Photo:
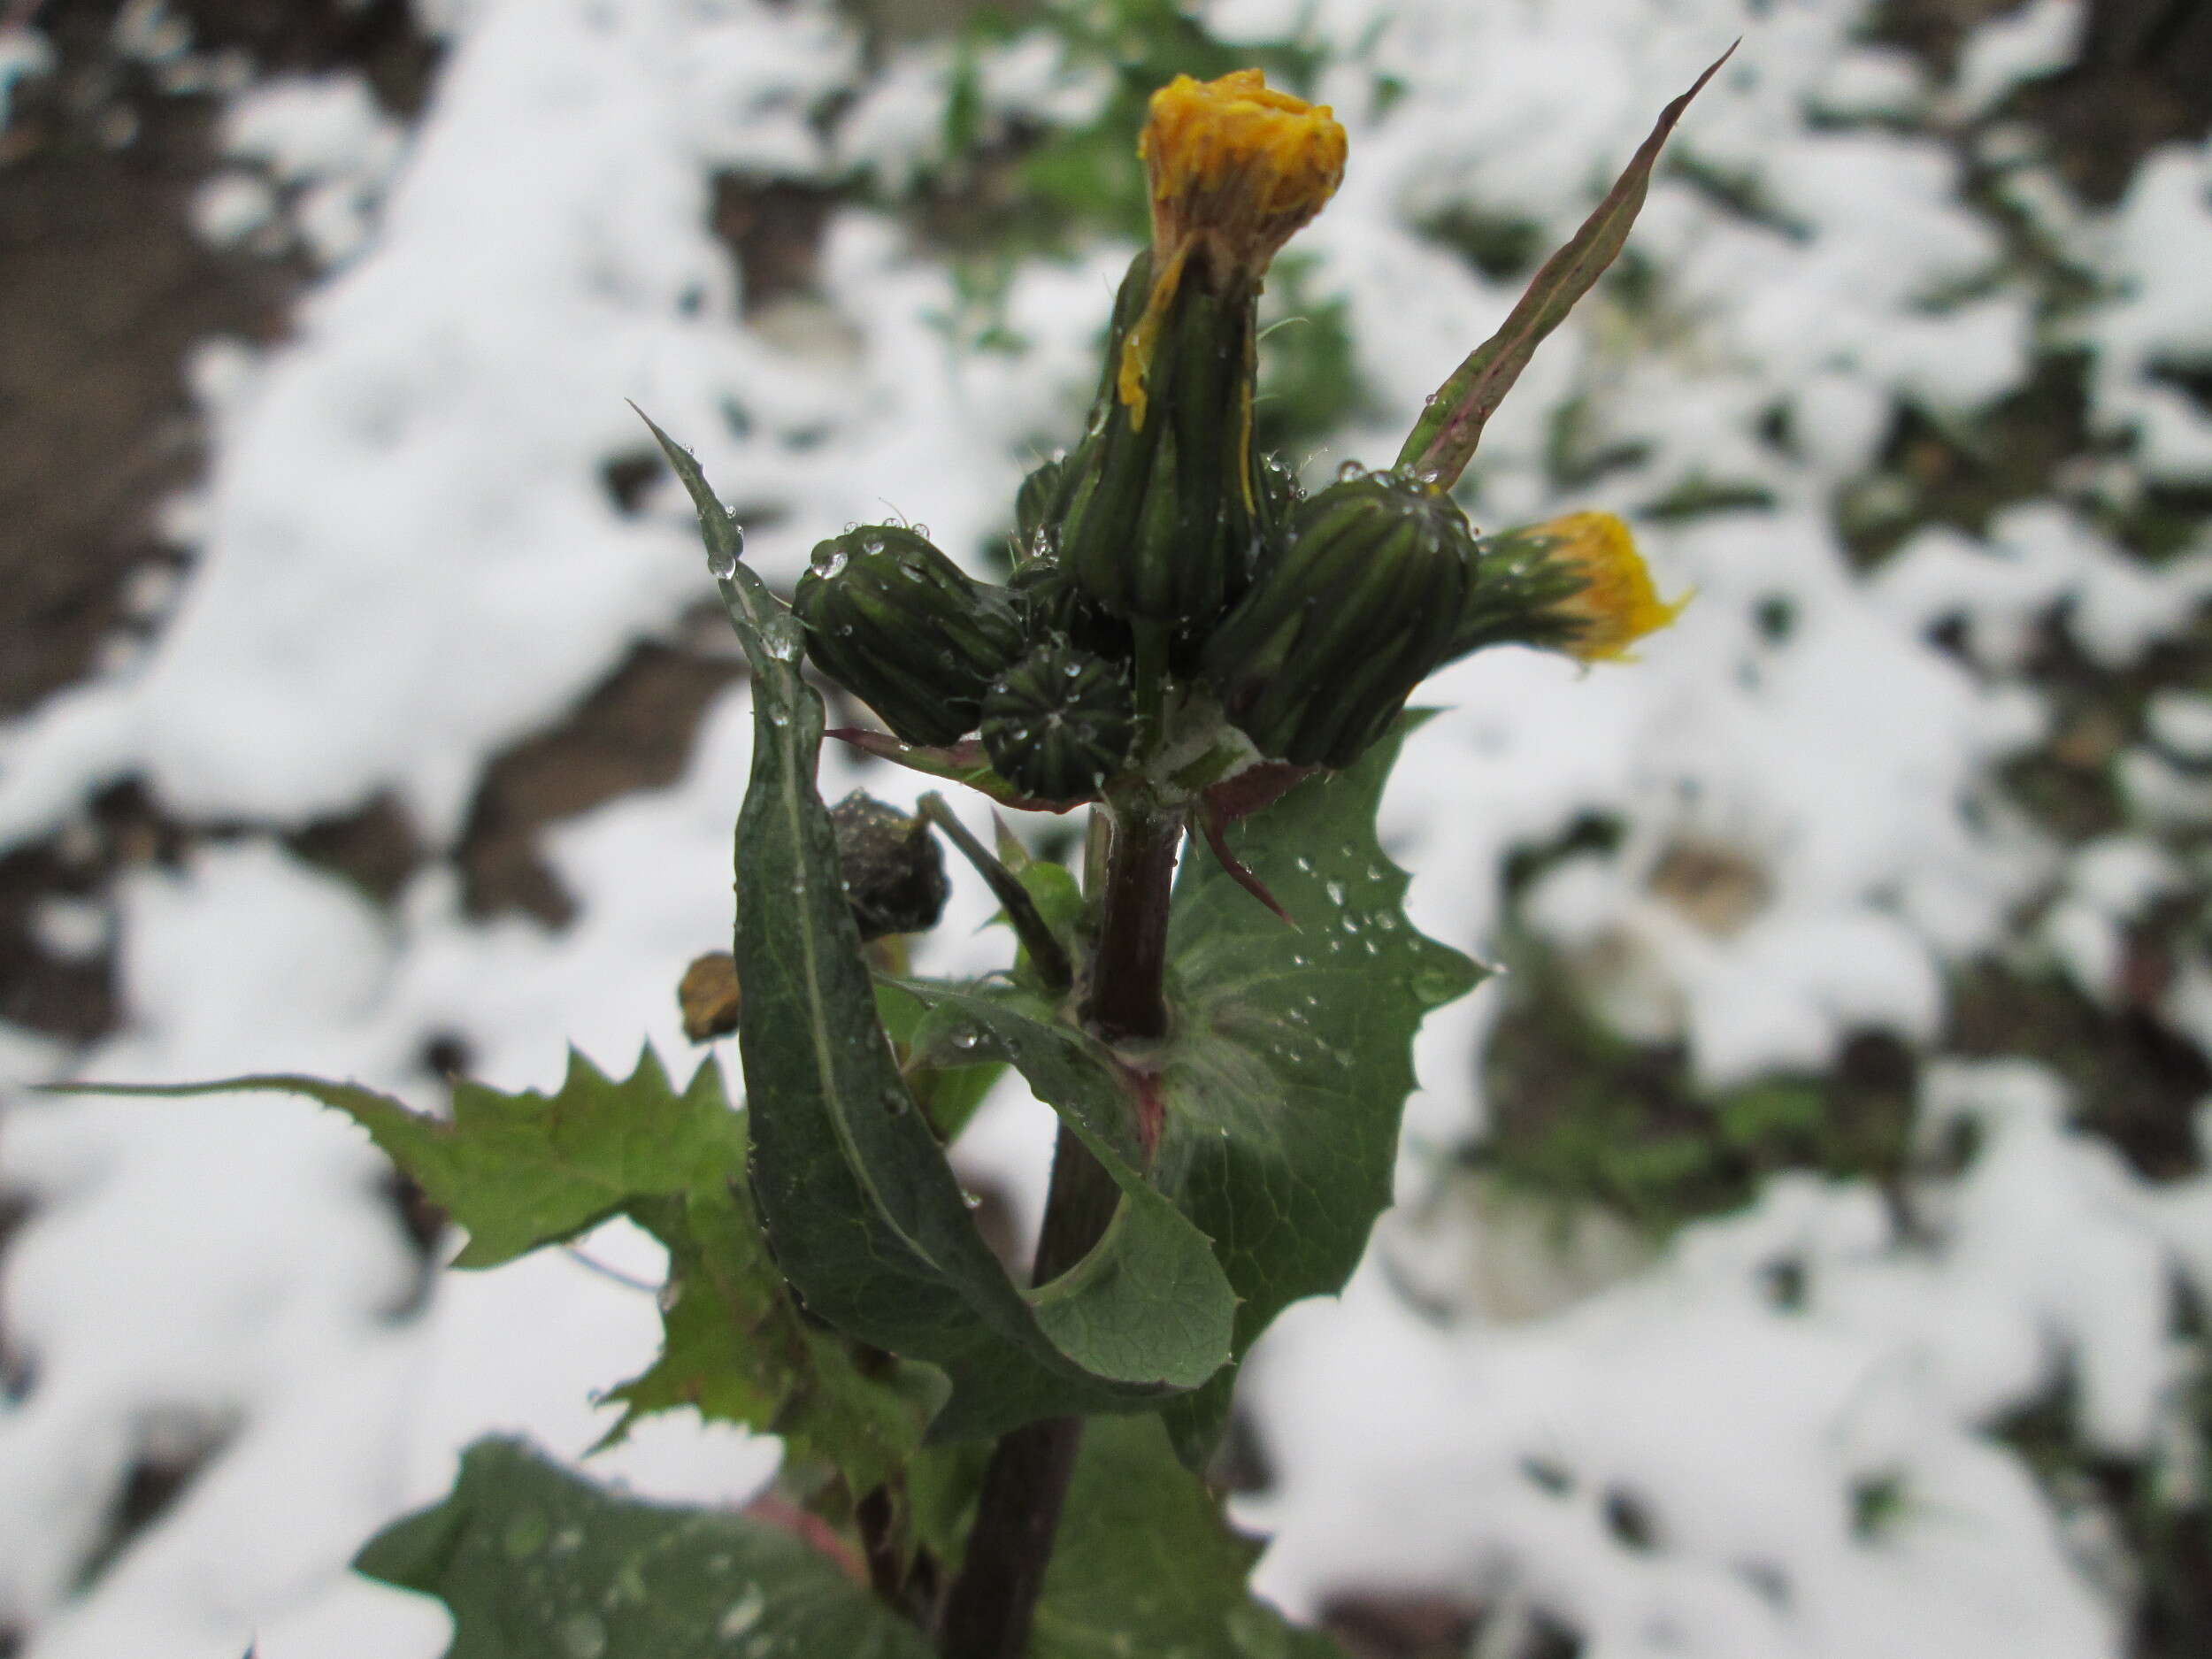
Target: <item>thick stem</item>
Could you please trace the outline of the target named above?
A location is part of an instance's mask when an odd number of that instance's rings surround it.
[[[938,1628],[939,1650],[949,1659],[1023,1659],[1079,1444],[1083,1419],[1069,1416],[1033,1423],[1000,1439],[987,1470],[962,1571],[950,1589]],[[1125,810],[1118,816],[1106,874],[1087,1018],[1109,1040],[1162,1037],[1168,1028],[1164,985],[1170,886],[1185,823],[1180,814]],[[1079,1262],[1102,1236],[1115,1210],[1119,1192],[1102,1164],[1064,1125],[1060,1130],[1032,1282],[1046,1284]]]
[[[949,1659],[1020,1659],[1025,1649],[1080,1441],[1083,1418],[1065,1416],[1033,1423],[1002,1436],[995,1448],[979,1494],[977,1518],[967,1542],[964,1564],[948,1597],[938,1631],[939,1651]],[[1048,1202],[1033,1277],[1034,1284],[1046,1284],[1083,1258],[1110,1221],[1118,1194],[1110,1174],[1064,1125],[1059,1132]]]
[[[1118,812],[1085,1015],[1098,1034],[1110,1041],[1164,1037],[1168,1023],[1164,987],[1169,919],[1168,898],[1176,859],[1185,826],[1182,813],[1125,809]]]

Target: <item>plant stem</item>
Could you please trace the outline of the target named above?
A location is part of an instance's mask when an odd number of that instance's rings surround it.
[[[949,1659],[1022,1659],[1048,1565],[1061,1512],[1079,1450],[1083,1418],[1071,1416],[1041,1420],[1010,1432],[998,1441],[986,1471],[962,1570],[950,1589],[939,1630],[940,1651]],[[1051,1181],[1033,1277],[1034,1284],[1046,1284],[1083,1258],[1111,1217],[1119,1192],[1102,1165],[1064,1125],[1058,1134]]]
[[[1167,1016],[1164,984],[1169,917],[1169,890],[1185,826],[1183,814],[1126,802],[1117,810],[1114,840],[1102,899],[1100,928],[1085,1016],[1098,1034],[1109,1041],[1159,1038],[1167,1033]]]
[[[1066,1417],[1034,1422],[1001,1438],[986,1471],[962,1570],[948,1594],[936,1636],[945,1659],[1023,1659],[1079,1445],[1083,1418]],[[1184,826],[1180,813],[1148,811],[1141,805],[1119,811],[1109,856],[1087,1018],[1108,1039],[1161,1037],[1168,1029],[1164,984],[1170,883]],[[1041,1286],[1079,1262],[1102,1234],[1118,1202],[1118,1190],[1103,1167],[1064,1124],[1060,1130],[1033,1277]]]

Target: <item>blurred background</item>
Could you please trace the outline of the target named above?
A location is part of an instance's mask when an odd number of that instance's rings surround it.
[[[344,1571],[371,1530],[446,1489],[460,1445],[496,1430],[578,1456],[607,1425],[590,1400],[653,1356],[654,1248],[621,1228],[491,1274],[438,1276],[452,1233],[351,1129],[298,1102],[40,1100],[23,1083],[313,1070],[440,1106],[449,1074],[549,1087],[568,1043],[626,1071],[641,1041],[687,1068],[673,990],[687,961],[727,941],[730,827],[748,763],[747,690],[682,503],[623,400],[695,447],[779,587],[843,526],[905,518],[980,573],[1003,569],[1014,485],[1079,422],[1113,287],[1145,224],[1133,135],[1154,86],[1249,65],[1335,109],[1352,134],[1342,194],[1278,263],[1265,302],[1262,436],[1312,479],[1393,455],[1423,396],[1488,331],[1701,67],[1744,41],[1679,129],[1625,256],[1522,380],[1460,491],[1486,529],[1588,507],[1624,513],[1686,618],[1622,668],[1496,649],[1439,675],[1383,820],[1425,929],[1507,970],[1424,1031],[1394,1210],[1344,1299],[1294,1310],[1254,1357],[1225,1478],[1270,1546],[1258,1584],[1360,1659],[2095,1659],[2212,1653],[2212,1199],[2203,1112],[2212,1086],[2212,8],[2180,0],[0,0],[0,1656],[48,1659],[432,1659],[443,1612]],[[742,1502],[773,1470],[774,1444],[666,1418],[595,1464],[645,1494]],[[1033,1225],[1048,1115],[1009,1085],[960,1153],[998,1226]],[[966,887],[918,965],[979,972],[1004,953]],[[912,775],[833,757],[823,786],[911,800]]]

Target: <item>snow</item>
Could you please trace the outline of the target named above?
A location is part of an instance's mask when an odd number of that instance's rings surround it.
[[[448,858],[484,767],[709,595],[687,507],[666,485],[626,513],[600,482],[642,439],[626,397],[697,450],[772,582],[789,583],[818,536],[899,511],[964,558],[1000,531],[1024,465],[1074,429],[1124,247],[1012,270],[1006,317],[1022,353],[962,349],[957,284],[886,211],[836,212],[816,299],[756,304],[707,225],[714,173],[821,182],[862,168],[888,196],[933,164],[953,64],[926,45],[873,62],[827,0],[460,0],[417,11],[451,46],[422,123],[403,135],[352,80],[271,80],[236,92],[197,223],[209,240],[296,237],[325,272],[279,346],[207,342],[192,368],[215,463],[164,519],[195,561],[144,655],[57,695],[0,737],[0,845],[64,833],[102,786],[136,774],[173,813],[248,827],[38,920],[63,955],[121,941],[123,1029],[81,1053],[0,1027],[6,1077],[188,1078],[306,1069],[436,1102],[425,1043],[456,1035],[490,1083],[549,1086],[569,1041],[611,1069],[648,1041],[680,1071],[675,979],[726,930],[729,833],[750,749],[743,687],[711,704],[682,780],[566,821],[544,849],[579,910],[567,929],[470,914]],[[2167,691],[2115,765],[2131,828],[2070,851],[2007,808],[1990,780],[2055,718],[2023,672],[2032,628],[2054,613],[2092,664],[2129,669],[2212,596],[2212,544],[2149,566],[2116,546],[2062,480],[1972,534],[1930,527],[1864,575],[1839,544],[1829,509],[1908,405],[1940,422],[2018,388],[2043,323],[1938,138],[1834,118],[1975,119],[2064,58],[2079,6],[2035,0],[1977,32],[1949,88],[1858,38],[1865,4],[1233,0],[1208,14],[1232,38],[1308,28],[1353,146],[1342,195],[1302,238],[1315,294],[1344,296],[1374,411],[1303,464],[1387,459],[1418,402],[1517,296],[1421,233],[1455,208],[1569,234],[1657,112],[1736,34],[1746,42],[1689,114],[1631,244],[1653,277],[1640,300],[1604,290],[1541,350],[1486,437],[1469,491],[1488,526],[1590,505],[1629,511],[1666,591],[1699,598],[1629,669],[1498,649],[1440,673],[1383,810],[1421,926],[1480,956],[1499,939],[1502,861],[1593,813],[1624,826],[1619,849],[1558,864],[1525,906],[1623,1033],[1684,1042],[1703,1085],[1824,1064],[1852,1032],[1939,1033],[1947,967],[2027,943],[2100,999],[2118,995],[2124,929],[2189,879],[2147,832],[2212,821],[2212,703]],[[1527,1217],[1442,1202],[1444,1154],[1484,1125],[1475,1059],[1497,1015],[1485,992],[1425,1028],[1394,1216],[1345,1299],[1294,1310],[1252,1364],[1250,1396],[1281,1480],[1246,1514],[1274,1532],[1261,1584],[1297,1613],[1349,1585],[1438,1586],[1569,1623],[1586,1656],[2092,1659],[2121,1652],[2122,1590],[1989,1428],[2068,1375],[2091,1444],[2148,1457],[2176,1432],[2172,1279],[2212,1294],[2212,1179],[2151,1185],[2080,1129],[2056,1080],[2016,1062],[1932,1068],[1916,1122],[1930,1148],[1968,1122],[1981,1147],[1962,1171],[1914,1176],[1908,1227],[1870,1187],[1789,1175],[1658,1254],[1592,1221],[1556,1256]],[[446,1638],[438,1610],[343,1571],[369,1531],[442,1490],[467,1440],[510,1429],[578,1456],[608,1420],[589,1397],[650,1359],[652,1301],[563,1253],[442,1280],[412,1317],[416,1270],[358,1133],[297,1101],[65,1101],[12,1092],[0,1128],[0,1182],[35,1205],[0,1264],[0,1312],[32,1386],[0,1408],[0,1624],[27,1628],[26,1659],[190,1655],[429,1659]],[[2093,418],[2118,440],[2112,484],[2212,476],[2212,423],[2160,370],[2212,360],[2200,279],[2212,251],[2212,148],[2156,155],[2109,213],[2080,210],[2025,153],[2001,178],[2103,295],[2068,326],[2094,350]],[[392,792],[433,856],[388,910],[284,850],[280,832]],[[670,1419],[595,1463],[653,1494],[734,1501],[767,1478],[773,1444]],[[220,1441],[204,1474],[83,1597],[70,1587],[133,1458],[163,1436]],[[1083,119],[1106,86],[1033,32],[978,61],[984,119]],[[1033,1225],[1048,1122],[1016,1087],[995,1095],[962,1154]],[[921,967],[976,972],[1004,954],[978,884],[964,881]],[[1685,845],[1741,868],[1743,903],[1701,910],[1663,872]],[[1632,457],[1570,494],[1546,463],[1568,411],[1589,450]],[[2163,994],[2171,1019],[2212,1047],[2212,974],[2189,961]],[[1676,520],[1649,510],[1689,485],[1745,486],[1770,503]],[[832,753],[822,788],[911,798],[917,782]],[[585,1253],[650,1278],[654,1247],[617,1227]],[[1649,1516],[1653,1547],[1634,1548],[1606,1518],[1616,1492]],[[0,88],[36,65],[16,35],[0,42]],[[1804,1272],[1801,1308],[1767,1288],[1780,1262]],[[159,7],[126,19],[157,51]]]

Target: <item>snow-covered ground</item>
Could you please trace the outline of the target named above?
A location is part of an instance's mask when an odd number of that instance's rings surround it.
[[[1699,598],[1629,669],[1498,650],[1440,674],[1385,808],[1422,926],[1479,955],[1497,939],[1504,857],[1596,812],[1627,826],[1619,848],[1557,862],[1525,899],[1527,925],[1592,972],[1587,994],[1626,1034],[1685,1042],[1701,1086],[1824,1065],[1855,1030],[1941,1047],[1947,969],[1978,955],[2042,951],[2095,999],[2116,995],[2124,924],[2189,875],[2147,831],[2207,822],[2212,704],[2173,692],[2118,764],[2144,829],[2070,849],[2005,799],[1995,770],[2050,736],[2051,709],[2022,667],[2030,624],[2058,604],[2085,658],[2122,672],[2212,596],[2212,538],[2152,566],[2093,526],[2095,501],[2212,480],[2212,421],[2158,369],[2212,356],[2212,148],[2161,152],[2109,212],[2075,204],[2024,131],[1981,120],[2020,80],[2067,62],[2080,6],[2036,0],[1982,30],[1946,85],[1898,50],[1861,45],[1862,0],[1224,0],[1203,15],[1227,39],[1309,38],[1352,145],[1342,195],[1302,238],[1309,293],[1343,296],[1372,414],[1302,462],[1388,459],[1422,398],[1517,296],[1421,229],[1457,213],[1568,234],[1670,98],[1738,34],[1745,43],[1691,112],[1634,235],[1640,296],[1605,292],[1545,347],[1486,439],[1470,504],[1487,526],[1725,485],[1766,503],[1638,523],[1663,588]],[[282,1068],[347,1077],[435,1102],[425,1045],[457,1037],[488,1082],[549,1086],[569,1042],[625,1069],[642,1040],[680,1064],[675,979],[726,932],[728,837],[749,742],[742,684],[712,704],[683,779],[559,825],[546,851],[578,910],[568,927],[472,917],[449,858],[484,768],[708,595],[688,513],[664,481],[632,516],[600,480],[639,441],[629,398],[697,449],[771,580],[787,584],[818,535],[896,510],[964,557],[1003,527],[1025,458],[1073,430],[1123,245],[1016,268],[1005,300],[1018,350],[958,349],[955,277],[887,211],[834,211],[816,300],[750,314],[709,222],[715,175],[826,181],[868,166],[894,191],[938,142],[955,65],[927,45],[876,58],[821,0],[417,0],[449,50],[423,121],[403,134],[351,80],[268,81],[237,94],[228,128],[237,163],[197,203],[203,234],[237,242],[281,215],[327,271],[279,348],[208,341],[194,367],[215,443],[211,474],[167,518],[196,562],[152,644],[0,733],[0,842],[67,835],[99,788],[134,776],[181,818],[252,825],[50,918],[54,938],[119,949],[125,1023],[88,1052],[0,1029],[7,1078],[189,1079]],[[1572,1278],[1529,1228],[1432,1202],[1386,1227],[1348,1296],[1294,1310],[1253,1362],[1249,1394],[1278,1479],[1242,1513],[1276,1535],[1260,1585],[1298,1614],[1348,1586],[1409,1585],[1483,1601],[1496,1659],[1536,1616],[1581,1634],[1583,1659],[2093,1659],[2123,1653],[2134,1568],[1987,1430],[2067,1373],[2086,1445],[2189,1477],[2195,1352],[2171,1333],[2174,1284],[2212,1296],[2212,1178],[2152,1184],[2078,1127],[2049,1073],[2003,1060],[1925,1068],[1916,1136],[1977,1125],[1978,1156],[1914,1190],[1909,1229],[1871,1184],[1777,1176],[1751,1207]],[[12,1393],[0,1406],[0,1620],[40,1659],[404,1659],[442,1651],[443,1614],[343,1570],[374,1526],[444,1490],[462,1444],[510,1428],[575,1456],[604,1428],[588,1394],[644,1367],[658,1331],[650,1295],[562,1254],[437,1282],[426,1301],[363,1138],[301,1102],[56,1101],[12,1094],[0,1118],[0,1182],[34,1206],[0,1264]],[[1870,472],[1901,405],[1959,422],[2023,384],[2055,322],[1964,183],[1959,132],[1994,196],[2108,296],[2062,325],[2093,354],[2091,418],[2116,457],[1968,534],[1930,527],[1864,575],[1833,527],[1838,491]],[[1433,1201],[1441,1151],[1480,1132],[1477,1056],[1499,1006],[1493,987],[1424,1031],[1402,1190]],[[392,794],[434,855],[388,909],[286,850],[282,831]],[[599,1463],[644,1493],[730,1498],[765,1478],[773,1446],[664,1418]],[[1042,29],[985,55],[985,113],[1080,122],[1104,92]],[[1685,840],[1728,847],[1762,872],[1755,913],[1717,929],[1654,887],[1655,865]],[[134,1463],[214,1447],[200,1475],[81,1594],[74,1586]],[[976,1131],[973,1166],[1031,1192],[1049,1124],[1010,1089]],[[984,895],[965,889],[920,965],[953,972],[991,964]],[[2212,1046],[2212,968],[2185,963],[2167,995],[2171,1023]],[[1582,490],[1561,489],[1555,445],[1571,421],[1579,446],[1625,457]],[[824,792],[911,796],[912,780],[833,757]],[[590,1256],[650,1277],[650,1245],[606,1234]],[[1535,1282],[1536,1317],[1499,1317],[1501,1277]],[[39,60],[21,36],[0,51],[0,88]]]

